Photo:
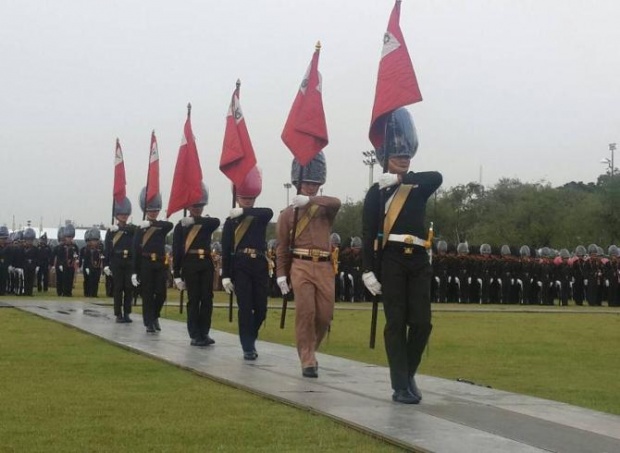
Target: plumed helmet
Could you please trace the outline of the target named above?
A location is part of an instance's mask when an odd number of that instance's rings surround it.
[[[114,216],[121,215],[131,215],[132,211],[132,206],[130,201],[126,196],[119,204],[116,200],[114,201],[113,212]]]
[[[490,255],[492,251],[490,244],[485,244],[487,243],[480,245],[480,254],[483,255]]]
[[[58,241],[61,241],[65,236],[65,228],[66,227],[62,226],[58,229],[57,233],[57,237]]]
[[[303,167],[302,182],[319,183],[317,184],[323,185],[326,180],[326,162],[324,153],[321,151],[305,166]],[[297,185],[301,166],[295,158],[292,163],[291,174],[291,180],[292,184]]]
[[[23,233],[23,239],[26,240],[32,240],[36,239],[36,233],[34,229],[29,227],[30,228],[26,228]]]
[[[377,159],[382,166],[384,165],[384,159],[386,154],[390,157],[400,157],[404,156],[413,158],[417,151],[418,145],[418,139],[416,130],[411,116],[408,110],[404,108],[399,108],[388,115],[385,128],[385,137],[383,145],[375,151]]]
[[[73,225],[71,224],[67,224],[69,225],[65,225],[64,230],[64,237],[74,238],[75,236],[75,229]]]
[[[339,234],[334,232],[334,233],[331,234],[330,239],[330,243],[334,245],[340,245],[341,243],[341,238]]]
[[[48,239],[47,234],[48,233],[44,233],[40,236],[39,241],[42,242],[47,242]]]
[[[467,242],[462,242],[457,245],[457,253],[460,254],[468,254],[469,252],[469,247]]]
[[[443,253],[447,252],[447,250],[448,246],[446,241],[444,240],[440,240],[437,244],[437,248],[438,252],[442,252]]]
[[[262,190],[262,176],[261,172],[259,168],[255,166],[249,171],[244,180],[242,184],[236,188],[236,195],[242,197],[255,198],[259,196]]]
[[[213,241],[211,245],[211,251],[217,253],[221,253],[222,251],[222,247],[220,242],[216,241]]]
[[[620,255],[620,251],[617,246],[612,244],[608,248],[608,252],[606,253],[610,256],[616,256],[616,257]]]
[[[160,192],[147,203],[146,202],[146,187],[143,187],[140,193],[139,198],[140,207],[143,212],[154,211],[160,211],[162,208],[162,200]]]
[[[578,245],[575,249],[575,255],[579,257],[582,257],[586,255],[587,254],[586,249],[583,245]]]
[[[570,258],[570,252],[565,248],[564,248],[559,251],[559,255],[562,259],[566,259]]]
[[[9,236],[9,232],[8,227],[3,225],[4,226],[0,226],[0,239],[7,239]]]
[[[504,244],[505,245],[502,245],[500,249],[500,253],[502,256],[506,256],[511,254],[510,248],[508,245]]]
[[[87,241],[92,240],[97,240],[97,241],[101,239],[101,234],[99,229],[95,228],[88,229],[85,233],[84,239]]]
[[[208,189],[204,183],[205,182],[201,182],[201,198],[198,202],[193,204],[192,206],[197,207],[202,207],[208,204],[209,198],[209,193]]]
[[[589,246],[588,244],[587,253],[589,254],[598,255],[598,246],[595,244],[590,244]]]
[[[351,244],[350,244],[352,248],[361,248],[362,246],[362,241],[360,237],[356,236],[351,238]]]
[[[530,250],[529,246],[525,245],[522,245],[519,251],[520,256],[523,257],[529,257],[530,255]]]
[[[605,255],[604,254],[604,250],[601,246],[597,246],[598,255],[601,256]]]

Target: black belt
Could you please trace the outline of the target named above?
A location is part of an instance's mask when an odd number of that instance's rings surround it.
[[[124,249],[120,250],[114,250],[114,255],[119,256],[120,256],[125,259],[128,258],[130,258],[132,256],[129,249]]]
[[[149,259],[149,261],[154,262],[159,261],[164,262],[165,258],[165,256],[161,255],[156,254],[158,253],[148,253],[144,252],[143,251],[142,256]]]
[[[243,248],[245,249],[240,249],[236,251],[236,254],[239,254],[247,256],[251,258],[256,258],[260,256],[265,256],[264,251],[258,250],[259,249],[247,248]]]
[[[327,256],[324,257],[320,256],[314,256],[316,257],[306,255],[294,254],[292,254],[293,258],[317,262],[326,262],[331,260],[331,257]]]
[[[210,251],[207,249],[191,249],[187,250],[186,255],[194,255],[199,259],[211,258],[210,257]]]

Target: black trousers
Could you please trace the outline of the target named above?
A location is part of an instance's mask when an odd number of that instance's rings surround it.
[[[134,288],[131,282],[132,267],[131,269],[130,257],[123,259],[121,258],[112,260],[110,268],[112,272],[112,283],[113,287],[112,292],[114,303],[114,312],[115,316],[127,315],[131,313]]]
[[[98,297],[98,293],[99,285],[101,274],[101,268],[90,268],[88,275],[84,274],[84,292],[86,297]]]
[[[65,265],[60,275],[62,276],[61,281],[62,283],[61,288],[62,296],[72,297],[73,285],[74,283],[75,269],[73,265]]]
[[[0,265],[0,295],[5,295],[7,291],[8,281],[9,280],[8,267],[3,263],[1,264]]]
[[[186,260],[182,267],[182,276],[185,283],[188,297],[187,308],[187,327],[190,338],[197,340],[204,340],[209,334],[213,309],[213,289],[214,267],[211,259],[203,259],[186,257]]]
[[[37,275],[37,288],[38,292],[44,291],[47,292],[49,284],[49,265],[40,265]]]
[[[255,350],[255,342],[258,336],[259,330],[266,317],[269,276],[268,275],[268,264],[264,257],[259,255],[255,259],[245,255],[236,255],[234,259],[234,265],[233,281],[237,298],[238,310],[238,323],[241,346],[244,352],[251,352]]]
[[[432,273],[432,268],[428,261],[422,261],[419,256],[404,255],[400,252],[387,250],[384,251],[382,263],[382,286],[384,310],[386,321],[384,332],[384,339],[390,370],[391,383],[394,390],[407,389],[409,378],[415,374],[418,367],[432,329],[431,319],[430,288]]]
[[[159,261],[153,261],[143,260],[141,264],[140,275],[140,289],[143,306],[143,321],[145,326],[148,326],[155,322],[160,316],[161,309],[166,297],[166,268],[163,262]]]

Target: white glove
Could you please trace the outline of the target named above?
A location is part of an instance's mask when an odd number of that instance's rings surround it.
[[[468,284],[471,284],[472,280],[471,276],[470,278],[469,276],[467,280]]]
[[[142,229],[146,229],[150,227],[151,226],[151,222],[147,220],[146,220],[139,223],[139,227]]]
[[[131,279],[132,284],[134,287],[138,287],[139,286],[139,282],[137,274],[132,274]]]
[[[232,219],[236,218],[242,215],[243,215],[243,208],[237,207],[236,208],[232,208],[230,211],[230,213],[229,217]]]
[[[60,265],[59,264],[58,269],[60,272],[63,272],[63,267],[64,266]]]
[[[374,296],[381,294],[381,283],[377,279],[373,271],[367,272],[362,274],[362,279],[364,284],[371,294]]]
[[[37,266],[36,265],[35,272],[37,275],[38,273],[40,269],[40,268],[41,267]]]
[[[434,277],[437,284],[439,285],[440,283],[440,278],[437,276]]]
[[[11,265],[9,265],[8,268],[8,272],[11,273],[12,273],[15,268]]]
[[[232,294],[232,293],[234,290],[234,286],[230,278],[223,278],[222,281],[222,285],[227,294]]]
[[[115,232],[119,230],[119,229],[118,225],[112,225],[109,227],[109,231],[111,232]]]
[[[460,281],[459,277],[454,277],[454,280],[456,284],[460,286]]]
[[[104,274],[107,276],[112,276],[112,272],[109,266],[105,266],[103,270]]]
[[[277,283],[281,291],[282,295],[284,295],[288,294],[290,290],[288,285],[287,282],[287,276],[277,277]]]
[[[292,199],[292,203],[291,203],[294,208],[298,208],[306,206],[309,202],[309,196],[303,195],[294,195]]]
[[[84,272],[86,275],[90,275],[90,270],[89,268],[85,268],[84,271]]]
[[[609,287],[610,285],[610,283],[608,279],[606,279],[605,282],[605,287]]]
[[[481,278],[477,278],[477,280],[478,284],[482,286],[482,282],[483,283]]]
[[[186,289],[186,286],[184,282],[181,278],[174,278],[174,281],[175,285],[179,291],[182,291]]]
[[[20,277],[22,277],[24,276],[24,272],[23,268],[17,268],[15,269],[17,273]]]
[[[384,189],[391,186],[399,184],[399,178],[397,174],[387,173],[383,173],[379,178],[378,182],[379,184],[379,189]]]
[[[583,282],[585,287],[586,286],[588,285],[588,279],[584,279]]]
[[[187,227],[193,225],[195,222],[194,218],[190,216],[191,217],[185,217],[180,220],[180,222],[183,227]]]
[[[541,289],[543,285],[541,281],[538,281],[537,284]]]

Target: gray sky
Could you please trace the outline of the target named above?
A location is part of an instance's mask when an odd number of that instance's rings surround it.
[[[67,217],[83,224],[110,220],[115,137],[121,138],[127,174],[127,192],[134,206],[134,220],[142,219],[136,197],[145,184],[151,129],[155,129],[159,142],[162,196],[166,207],[188,102],[193,103],[192,120],[205,180],[210,190],[209,215],[225,218],[231,205],[230,183],[218,168],[228,106],[237,78],[242,79],[241,103],[264,179],[260,203],[278,211],[286,204],[285,182],[289,182],[291,155],[280,139],[282,128],[317,41],[322,41],[320,67],[330,144],[325,149],[329,173],[323,193],[354,201],[362,198],[368,183],[368,167],[363,165],[361,152],[371,148],[368,131],[382,41],[393,0],[256,0],[214,1],[62,0],[46,1],[0,0],[0,147],[2,158],[0,223],[21,225],[29,219],[36,225],[54,226]],[[424,0],[402,0],[401,26],[415,67],[424,101],[410,107],[422,143],[412,163],[412,170],[440,170],[444,176],[444,188],[479,180],[490,186],[503,177],[519,178],[523,182],[549,181],[554,187],[573,180],[591,182],[607,170],[600,160],[611,155],[607,144],[620,141],[620,3],[616,0]]]

